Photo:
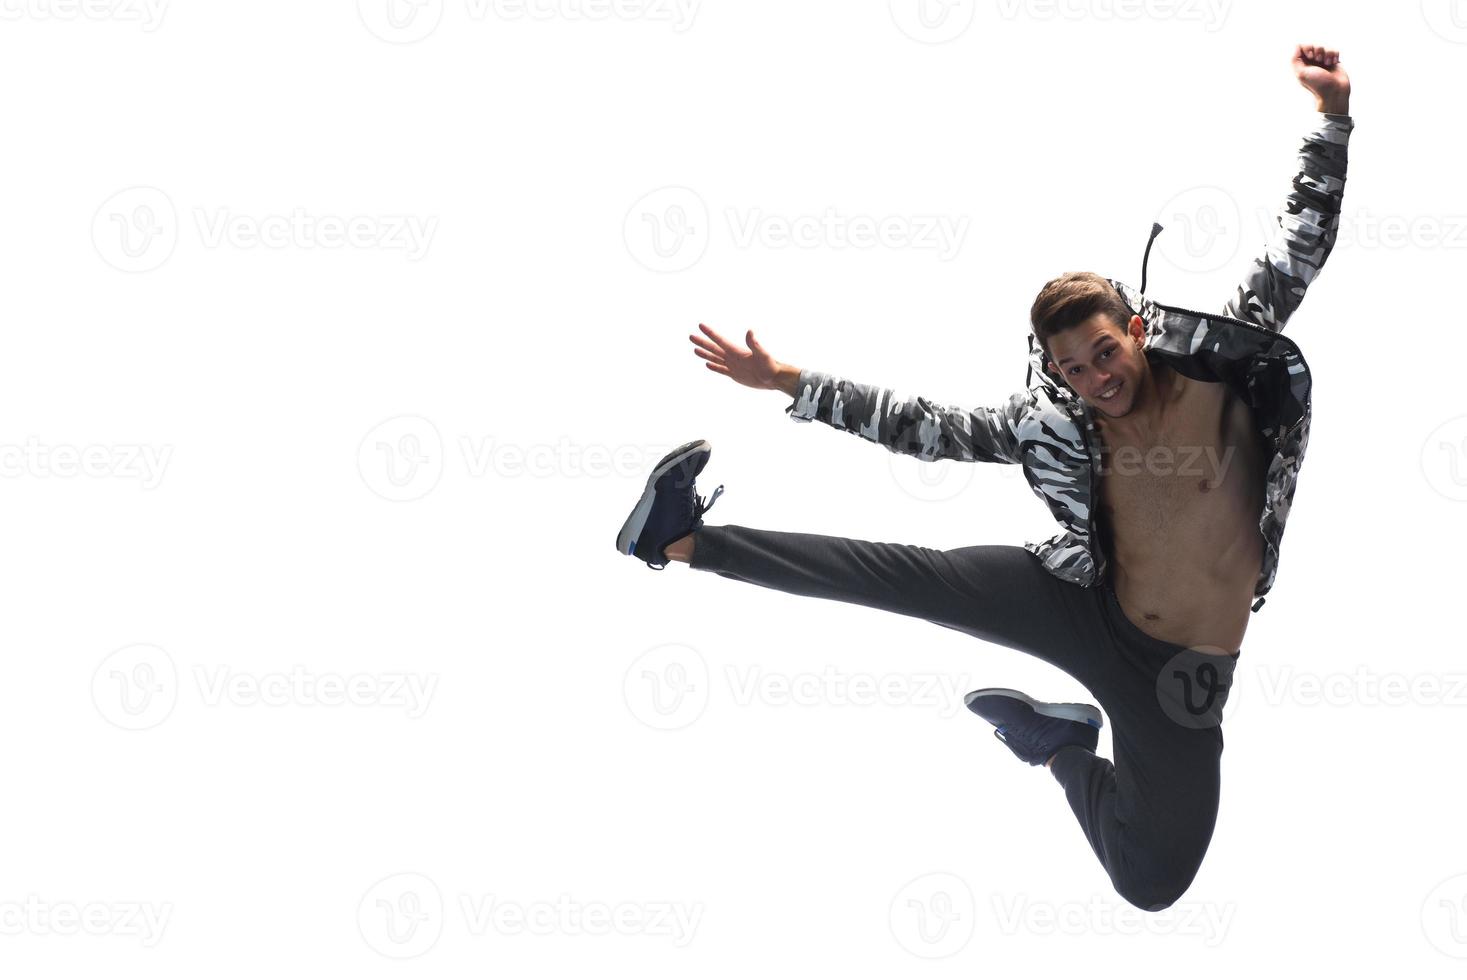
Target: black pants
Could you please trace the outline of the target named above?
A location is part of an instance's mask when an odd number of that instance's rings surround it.
[[[1062,581],[1045,570],[1037,557],[1017,545],[987,545],[942,551],[918,547],[726,526],[702,528],[696,532],[692,567],[783,592],[854,603],[916,617],[1037,657],[1073,676],[1093,694],[1110,721],[1114,763],[1076,745],[1061,750],[1050,765],[1091,846],[1121,897],[1139,908],[1156,912],[1173,904],[1191,884],[1213,835],[1219,801],[1222,709],[1239,654],[1210,655],[1151,637],[1129,621],[1108,583],[1089,588]]]

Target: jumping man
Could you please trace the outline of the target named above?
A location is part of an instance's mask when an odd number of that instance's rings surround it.
[[[1248,621],[1274,583],[1281,540],[1310,429],[1310,373],[1297,345],[1280,333],[1330,253],[1337,233],[1350,132],[1349,81],[1335,50],[1301,44],[1291,58],[1298,81],[1315,96],[1318,115],[1299,152],[1298,171],[1264,252],[1218,315],[1156,304],[1140,289],[1091,273],[1068,273],[1046,283],[1032,305],[1027,387],[999,407],[962,410],[781,363],[749,331],[742,347],[704,325],[690,339],[708,369],[748,387],[784,392],[795,420],[816,420],[918,458],[1018,464],[1064,530],[1046,541],[944,550],[702,523],[711,501],[697,495],[694,482],[712,452],[707,442],[688,443],[661,461],[617,540],[618,549],[659,568],[672,561],[788,593],[855,603],[927,620],[1038,657],[1080,681],[1101,705],[1045,703],[1008,688],[974,690],[965,701],[1020,759],[1050,768],[1119,895],[1144,910],[1159,911],[1175,903],[1193,881],[1213,834],[1219,801],[1221,715]],[[1102,708],[1112,723],[1114,762],[1096,756]]]

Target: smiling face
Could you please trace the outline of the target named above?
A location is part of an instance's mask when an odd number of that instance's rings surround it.
[[[1149,368],[1144,351],[1145,326],[1140,316],[1132,316],[1125,330],[1107,313],[1098,313],[1076,325],[1053,335],[1048,342],[1048,369],[1061,376],[1086,404],[1110,417],[1122,417],[1131,411],[1144,384]]]

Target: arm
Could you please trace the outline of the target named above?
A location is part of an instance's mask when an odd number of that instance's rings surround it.
[[[1028,393],[1015,393],[1001,408],[981,408],[968,411],[935,404],[923,398],[906,398],[892,391],[794,367],[774,360],[749,331],[746,338],[747,349],[732,344],[701,323],[702,337],[691,335],[695,353],[706,361],[708,368],[752,388],[780,391],[794,399],[790,417],[800,421],[819,421],[885,446],[892,452],[916,456],[924,460],[951,459],[963,461],[1021,463],[1017,427],[1028,406]]]
[[[1300,46],[1294,51],[1293,66],[1301,84],[1315,95],[1317,111],[1321,114],[1315,127],[1305,138],[1298,157],[1299,170],[1277,219],[1278,225],[1260,258],[1256,259],[1234,297],[1223,308],[1227,315],[1281,331],[1332,250],[1337,233],[1346,171],[1348,139],[1354,123],[1349,114],[1350,84],[1335,51],[1315,46]]]
[[[864,385],[817,372],[801,371],[798,377],[798,390],[790,417],[803,421],[817,420],[883,445],[894,453],[910,455],[926,460],[947,459],[975,462],[1021,463],[1017,427],[1028,406],[1028,393],[1014,393],[1002,407],[965,410],[932,403],[923,397],[907,398],[889,389]]]

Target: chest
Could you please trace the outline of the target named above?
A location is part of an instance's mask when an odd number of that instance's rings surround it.
[[[1224,384],[1180,379],[1154,424],[1143,433],[1126,433],[1097,422],[1100,453],[1100,486],[1102,507],[1114,517],[1124,514],[1142,521],[1156,521],[1214,508],[1253,512],[1263,492],[1263,468],[1267,459],[1265,442],[1258,432],[1251,408]]]

